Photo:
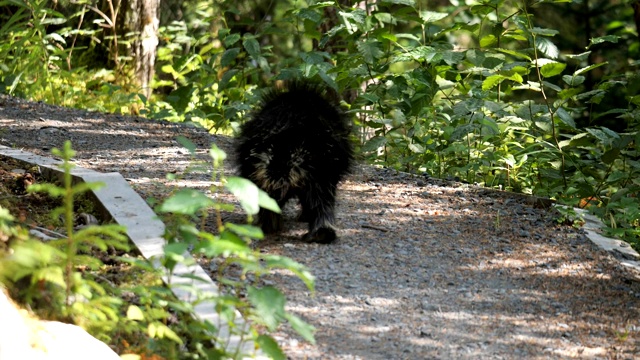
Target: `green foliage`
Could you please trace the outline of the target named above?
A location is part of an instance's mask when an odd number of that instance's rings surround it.
[[[36,184],[29,187],[28,191],[45,192],[54,197],[63,197],[62,205],[53,212],[52,216],[62,216],[66,230],[66,238],[45,243],[30,238],[20,227],[13,224],[11,216],[4,216],[0,219],[2,232],[9,235],[11,250],[2,252],[2,259],[0,269],[0,282],[7,284],[22,284],[12,289],[18,290],[18,296],[29,301],[43,302],[47,304],[48,317],[70,320],[94,331],[113,331],[118,322],[117,310],[122,304],[121,299],[108,295],[108,288],[98,282],[94,276],[104,264],[99,258],[88,256],[92,251],[106,252],[108,248],[125,250],[129,248],[123,228],[117,225],[91,226],[75,231],[73,216],[74,198],[90,190],[97,189],[101,184],[81,184],[73,185],[70,173],[72,165],[69,161],[75,155],[67,141],[62,150],[54,149],[53,152],[63,160],[61,167],[65,174],[60,187],[53,184]]]
[[[87,56],[100,56],[95,48],[103,28],[94,24],[86,29],[81,28],[85,16],[89,9],[85,4],[76,4],[77,9],[68,15],[63,14],[55,9],[55,4],[42,0],[14,1],[0,1],[0,8],[3,12],[0,23],[6,20],[0,28],[0,92],[60,105],[118,113],[136,113],[143,101],[127,81],[115,82],[116,78],[125,79],[129,76],[118,76],[118,71],[106,69],[89,69],[87,62],[93,61]],[[89,39],[89,46],[85,48],[74,46],[78,37]],[[83,55],[73,57],[74,51]]]
[[[64,16],[38,0],[22,3],[4,2],[17,7],[1,30],[0,57],[4,62],[0,72],[5,91],[50,100],[68,99],[66,103],[123,112],[143,106],[141,113],[151,118],[196,122],[215,132],[233,132],[259,99],[256,89],[275,81],[304,77],[322,81],[346,96],[365,158],[375,164],[554,198],[571,206],[585,201],[615,232],[634,242],[638,240],[638,173],[640,54],[632,7],[625,1],[614,2],[481,0],[464,6],[461,1],[436,7],[421,1],[385,1],[353,5],[338,1],[316,2],[285,1],[270,3],[237,1],[209,2],[194,0],[185,2],[180,10],[182,17],[164,16],[160,28],[155,94],[150,100],[126,93],[126,84],[102,83],[94,88],[82,85],[82,78],[113,80],[78,66],[66,71],[62,60],[71,58],[71,21],[77,20],[83,11]],[[94,35],[102,30],[83,23],[82,30]],[[585,6],[589,7],[587,19],[574,15]]]
[[[129,249],[124,227],[112,224],[87,227],[79,230],[73,228],[73,204],[80,194],[99,188],[102,184],[72,183],[70,159],[75,155],[67,141],[62,149],[52,151],[64,161],[60,166],[64,174],[61,185],[37,184],[29,186],[28,192],[43,192],[63,199],[62,204],[52,215],[63,217],[67,236],[63,239],[44,242],[30,238],[28,234],[4,208],[0,209],[0,282],[13,292],[13,296],[28,304],[44,318],[71,321],[84,327],[101,339],[118,347],[119,352],[147,356],[159,354],[168,359],[203,358],[245,358],[240,349],[227,348],[227,338],[218,337],[218,329],[222,324],[214,324],[198,319],[194,309],[198,301],[205,300],[232,332],[257,347],[274,359],[285,358],[275,340],[260,328],[274,331],[282,322],[287,322],[306,340],[314,343],[314,328],[286,310],[284,296],[276,287],[260,285],[259,278],[275,269],[284,269],[298,276],[311,291],[314,287],[314,279],[306,267],[288,258],[266,254],[252,248],[251,242],[264,237],[260,229],[250,225],[222,224],[217,235],[198,229],[192,220],[212,209],[216,211],[232,209],[229,205],[217,203],[202,193],[191,190],[178,191],[159,206],[159,210],[172,218],[176,227],[167,229],[167,242],[160,262],[163,266],[157,270],[148,261],[128,256],[109,258],[119,261],[117,277],[112,277],[103,261],[105,252]],[[216,280],[223,290],[220,294],[200,294],[198,283],[188,286],[177,280],[173,271],[179,263],[189,264],[184,255],[189,247],[193,247],[194,253],[218,260],[220,264]],[[214,146],[211,151],[214,183],[225,182],[249,209],[255,209],[262,203],[279,211],[272,199],[246,194],[259,194],[256,185],[238,178],[226,180],[222,175],[221,167],[225,154]],[[198,300],[194,303],[177,300],[160,279],[160,275],[168,275],[168,285],[188,289]],[[241,269],[242,279],[233,279],[225,274],[225,268],[237,267]],[[236,311],[250,321],[246,327],[237,327]],[[196,148],[185,139],[180,139],[190,150]],[[213,192],[221,190],[213,186]],[[217,222],[221,223],[219,211]]]
[[[251,340],[267,354],[275,359],[283,358],[282,352],[275,341],[268,335],[258,331],[258,326],[264,326],[269,331],[273,331],[282,323],[286,321],[307,341],[314,342],[312,327],[291,313],[286,312],[284,295],[277,289],[271,286],[260,286],[260,278],[276,269],[284,269],[299,277],[310,291],[314,290],[314,278],[306,267],[290,259],[276,255],[261,253],[259,249],[254,249],[252,243],[263,238],[262,230],[252,225],[241,225],[221,222],[220,211],[234,209],[227,204],[219,204],[203,193],[192,189],[178,191],[162,203],[158,208],[158,212],[168,217],[167,222],[174,225],[167,229],[164,264],[170,272],[176,265],[184,260],[183,254],[191,247],[193,254],[215,260],[218,269],[214,281],[221,286],[224,294],[216,298],[213,305],[218,313],[227,321],[230,328],[235,329],[233,311],[239,311],[245,319],[250,320],[248,329],[239,329],[243,337]],[[214,145],[210,152],[212,159],[212,186],[209,191],[214,194],[221,190],[218,184],[224,184],[224,188],[236,196],[247,214],[249,224],[260,207],[266,207],[276,211],[280,211],[276,203],[254,184],[245,179],[234,177],[226,178],[222,171],[222,160],[226,155]],[[215,214],[219,232],[215,234],[202,230],[207,216],[211,211]],[[196,147],[185,139],[180,139],[182,143],[193,152]],[[240,278],[227,276],[227,272],[235,269],[241,274]],[[247,294],[246,299],[234,294]],[[223,339],[219,339],[220,343],[224,343]]]

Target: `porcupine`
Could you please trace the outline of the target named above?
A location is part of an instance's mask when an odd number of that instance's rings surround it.
[[[261,104],[248,121],[241,126],[236,149],[241,176],[249,179],[275,199],[281,208],[292,198],[298,198],[302,209],[299,220],[309,222],[308,232],[303,240],[321,243],[331,243],[336,239],[335,216],[335,204],[337,185],[348,173],[353,160],[353,150],[350,140],[350,121],[339,105],[337,94],[323,85],[304,81],[295,81],[269,90],[263,95]],[[283,216],[262,208],[259,213],[259,221],[265,234],[283,230]]]

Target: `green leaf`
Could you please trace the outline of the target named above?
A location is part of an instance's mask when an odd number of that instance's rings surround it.
[[[425,148],[421,145],[416,143],[412,143],[408,145],[409,150],[415,153],[423,153],[425,152]]]
[[[458,65],[464,58],[466,53],[459,51],[448,50],[442,53],[442,59],[449,65],[453,66],[454,65]]]
[[[366,39],[368,40],[361,41],[356,43],[356,48],[357,46],[358,51],[364,59],[366,63],[372,64],[376,62],[380,58],[382,57],[383,53],[380,49],[380,43],[378,40]]]
[[[228,84],[232,79],[239,71],[238,69],[229,69],[231,70],[225,72],[222,76],[218,85],[219,90],[223,90],[226,89]]]
[[[260,50],[260,46],[257,40],[253,37],[246,37],[243,42],[243,46],[247,52],[253,59],[257,61],[261,56]]]
[[[224,43],[225,47],[229,47],[237,42],[241,39],[241,35],[238,33],[232,33],[224,38]]]
[[[512,50],[500,48],[498,48],[494,50],[496,50],[502,53],[503,53],[514,56],[514,57],[522,59],[529,61],[531,61],[531,59],[527,54],[519,52]]]
[[[310,291],[314,291],[315,284],[315,280],[314,276],[310,273],[307,267],[287,257],[276,255],[267,255],[264,259],[266,262],[269,269],[278,268],[288,270],[295,274],[302,280]]]
[[[576,128],[576,125],[574,120],[568,112],[563,108],[558,108],[555,113],[558,117],[565,125],[569,126],[574,129]]]
[[[267,194],[267,193],[260,189],[258,189],[258,205],[263,208],[267,209],[277,213],[281,213],[281,210],[276,201]]]
[[[490,34],[485,36],[480,39],[480,47],[485,48],[483,47],[488,47],[496,43],[497,43],[497,37],[492,34]]]
[[[171,213],[187,215],[193,215],[202,210],[215,204],[214,201],[201,192],[191,189],[181,189],[169,198],[165,200],[159,208],[158,211],[162,213]]]
[[[240,177],[231,176],[227,178],[227,182],[224,187],[233,194],[239,201],[241,206],[247,214],[254,215],[258,213],[260,207],[279,213],[282,212],[281,211],[276,201],[269,197],[267,193],[260,189],[251,181]]]
[[[240,236],[244,236],[252,238],[262,238],[263,234],[262,230],[258,227],[250,225],[239,225],[231,223],[225,223],[225,227],[236,234]]]
[[[486,91],[491,89],[506,79],[503,75],[491,75],[486,78],[482,83],[482,89]]]
[[[229,191],[238,199],[242,208],[247,214],[254,215],[259,212],[259,188],[251,181],[243,178],[232,176],[227,179],[227,183],[223,186]]]
[[[608,64],[608,62],[604,62],[596,64],[595,64],[579,69],[576,71],[574,73],[575,76],[579,75],[594,69]]]
[[[381,136],[374,136],[365,143],[362,147],[362,151],[366,152],[375,151],[379,148],[383,146],[387,143],[387,139],[385,137]]]
[[[492,7],[484,5],[475,5],[471,6],[470,10],[472,14],[484,16],[494,11]]]
[[[586,61],[591,53],[591,51],[589,51],[579,54],[569,54],[565,55],[568,59],[572,59],[577,61],[578,62]]]
[[[247,254],[252,251],[247,242],[232,233],[228,231],[223,231],[220,236],[205,240],[197,244],[194,249],[194,252],[201,253],[210,258],[221,256],[226,256]]]
[[[562,63],[555,62],[551,62],[544,65],[540,68],[540,72],[543,77],[551,77],[560,74],[566,68],[566,64]]]
[[[158,339],[166,338],[170,339],[174,341],[179,344],[182,344],[183,342],[175,332],[161,322],[154,322],[149,324],[147,329],[148,335],[152,338],[160,338]]]
[[[287,313],[286,312],[285,316],[287,320],[293,329],[307,341],[312,344],[315,344],[314,332],[316,331],[315,327],[305,322],[301,319],[293,314]]]
[[[262,288],[259,288],[249,285],[247,295],[249,301],[253,307],[258,321],[266,326],[270,331],[274,331],[277,327],[285,318],[285,308],[284,308],[286,301],[284,296],[277,288],[270,286],[266,286]]]
[[[534,27],[535,28],[530,29],[531,33],[543,36],[554,36],[559,33],[559,31],[554,29],[550,29]]]
[[[221,149],[216,146],[218,145],[212,144],[209,153],[212,160],[216,166],[220,165],[226,158],[227,156],[225,152]]]
[[[129,320],[140,321],[144,320],[144,314],[140,308],[138,306],[134,305],[129,305],[126,315]]]
[[[612,163],[619,157],[620,153],[620,149],[616,148],[614,148],[607,151],[601,156],[601,160],[607,165]]]
[[[381,2],[385,4],[393,4],[411,6],[415,6],[415,1],[413,0],[382,0]]]
[[[191,155],[195,155],[196,147],[196,146],[192,141],[185,137],[181,135],[179,135],[175,140],[188,150]]]
[[[229,66],[237,57],[241,50],[240,48],[236,47],[237,48],[232,48],[227,50],[222,54],[221,59],[220,65],[223,67]]]
[[[259,335],[255,340],[258,345],[263,352],[270,358],[274,360],[286,360],[287,358],[286,356],[275,340],[269,335]]]
[[[621,37],[616,35],[607,35],[605,36],[593,38],[590,39],[590,44],[586,47],[589,48],[594,45],[606,42],[617,43],[618,41]]]
[[[180,261],[184,259],[184,254],[188,251],[189,247],[189,243],[181,243],[178,242],[174,243],[170,243],[165,245],[163,250],[166,256],[171,259],[176,261]]]
[[[571,86],[578,86],[580,85],[584,82],[586,78],[583,76],[579,76],[563,75],[562,78],[565,83]]]
[[[167,102],[174,108],[176,112],[180,113],[184,113],[186,109],[189,105],[191,101],[191,98],[195,90],[195,87],[191,85],[185,85],[187,86],[182,86],[171,92],[166,98]]]
[[[541,51],[544,55],[550,58],[556,59],[559,55],[559,50],[557,46],[549,39],[547,38],[541,37],[536,39],[536,48]]]
[[[440,12],[426,11],[420,11],[419,15],[422,20],[426,23],[430,22],[434,22],[442,19],[450,15],[447,13]]]

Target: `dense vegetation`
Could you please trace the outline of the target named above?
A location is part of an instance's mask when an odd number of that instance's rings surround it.
[[[345,1],[186,1],[161,7],[160,40],[152,97],[143,96],[132,79],[131,59],[123,55],[130,36],[112,31],[114,19],[106,9],[97,9],[83,2],[28,0],[0,1],[0,91],[14,95],[69,106],[143,115],[155,119],[196,122],[215,132],[232,133],[257,100],[258,89],[277,81],[300,77],[316,79],[339,91],[354,117],[361,152],[368,162],[398,169],[552,198],[565,205],[587,207],[602,218],[611,233],[640,246],[640,162],[640,40],[634,17],[634,0],[526,0],[430,1],[399,0],[351,2]]]

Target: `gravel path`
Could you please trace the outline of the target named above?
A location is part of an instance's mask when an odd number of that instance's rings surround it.
[[[284,289],[289,309],[317,327],[315,346],[299,339],[284,325],[275,335],[291,359],[640,359],[640,284],[635,273],[621,266],[612,256],[594,247],[579,230],[555,224],[552,210],[536,207],[528,198],[358,165],[340,188],[338,206],[339,241],[331,245],[306,244],[298,239],[305,231],[304,224],[287,221],[288,231],[259,244],[261,251],[288,256],[309,266],[317,279],[315,294],[310,294],[299,280],[283,270],[263,280]],[[52,147],[59,147],[65,139],[71,139],[77,151],[76,164],[99,171],[119,171],[143,197],[162,198],[174,185],[207,188],[209,184],[206,174],[193,174],[178,182],[166,180],[166,172],[181,173],[190,164],[191,156],[174,139],[180,134],[192,140],[199,148],[196,158],[205,159],[211,142],[228,151],[232,140],[222,136],[213,136],[193,127],[49,106],[0,95],[0,144],[48,156]],[[228,219],[242,221],[242,214],[227,214]]]

